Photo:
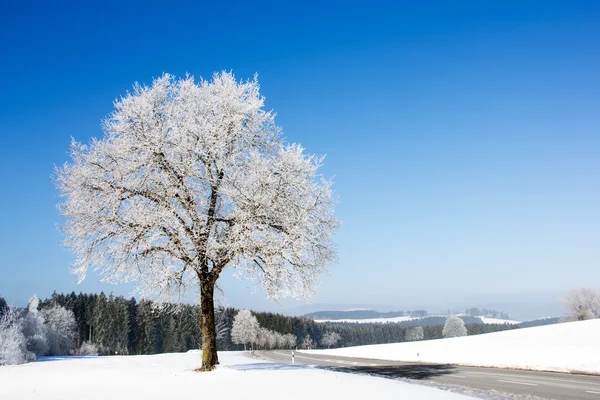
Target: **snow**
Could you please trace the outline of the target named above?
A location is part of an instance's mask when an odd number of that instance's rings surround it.
[[[363,346],[326,350],[314,350],[310,352],[330,355],[414,362],[446,363],[477,366],[572,372],[600,373],[600,319],[596,319],[506,331],[472,336],[425,341]]]
[[[507,324],[514,325],[522,323],[520,322],[522,321],[511,320],[507,320],[494,318],[484,317],[480,316],[476,318],[480,318],[484,324]]]
[[[400,317],[384,318],[360,319],[315,319],[315,322],[320,323],[326,322],[347,323],[397,323],[411,320],[420,319],[415,317],[405,316]]]
[[[341,323],[397,323],[433,317],[440,317],[447,318],[447,315],[429,315],[425,317],[416,317],[406,316],[387,318],[356,319],[315,319],[315,322],[320,323],[328,322]],[[522,323],[519,321],[498,319],[494,318],[482,317],[479,316],[474,318],[480,318],[484,324],[517,324]]]
[[[258,400],[280,399],[293,400],[305,400],[309,398],[338,398],[363,400],[367,398],[388,399],[404,398],[418,400],[434,399],[447,400],[469,399],[465,396],[432,388],[388,379],[329,371],[302,365],[279,364],[248,358],[241,352],[219,352],[221,364],[214,372],[200,373],[192,370],[201,364],[200,352],[195,352],[140,356],[84,357],[47,358],[43,361],[16,366],[0,366],[0,399],[23,400],[42,399],[47,400],[62,399],[81,399],[92,400],[129,399],[160,400],[176,398],[206,398]]]

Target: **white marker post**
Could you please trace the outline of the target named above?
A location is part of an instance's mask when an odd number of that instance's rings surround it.
[[[295,354],[293,350],[292,351],[292,363],[295,363]]]

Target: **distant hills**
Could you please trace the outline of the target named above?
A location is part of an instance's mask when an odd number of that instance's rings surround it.
[[[420,326],[443,325],[447,317],[446,315],[428,315],[426,310],[406,311],[394,311],[382,312],[371,309],[351,309],[347,310],[335,310],[311,312],[303,315],[303,317],[313,319],[319,322],[327,322],[335,324],[343,323],[346,324],[368,324],[395,323],[405,326]],[[480,316],[475,316],[463,314],[457,315],[468,324],[502,324],[506,323],[523,328],[544,325],[555,324],[560,322],[560,318],[545,318],[523,322],[507,320],[504,323],[504,318],[492,318]],[[489,310],[499,317],[508,317],[505,313]]]
[[[370,309],[351,309],[353,310],[333,311],[319,311],[305,314],[304,317],[320,320],[357,319],[393,318],[406,316],[415,317],[423,317],[427,315],[426,310],[408,311],[401,311],[381,312]]]

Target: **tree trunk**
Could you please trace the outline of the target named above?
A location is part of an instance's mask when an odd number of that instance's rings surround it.
[[[202,370],[211,370],[219,363],[217,354],[216,335],[214,309],[214,283],[209,280],[201,281],[201,306],[200,325],[202,337]]]

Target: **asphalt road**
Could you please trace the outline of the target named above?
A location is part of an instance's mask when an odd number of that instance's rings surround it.
[[[450,384],[521,395],[533,395],[550,399],[567,399],[600,400],[600,377],[597,376],[504,369],[468,367],[444,364],[411,363],[332,356],[302,353],[296,351],[294,359],[296,364],[314,365],[342,372],[370,374],[390,378],[403,378],[432,381],[441,384]],[[276,351],[255,351],[255,356],[266,360],[283,363],[292,363],[291,351],[278,350]]]

